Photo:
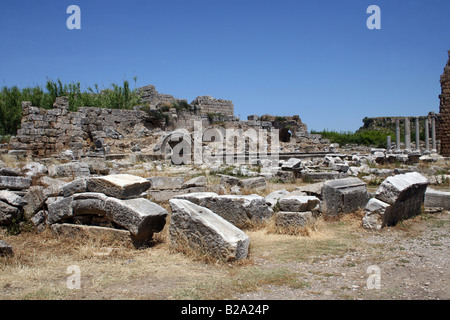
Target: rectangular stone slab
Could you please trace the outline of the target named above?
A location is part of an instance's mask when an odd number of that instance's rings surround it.
[[[86,179],[86,187],[88,191],[92,192],[96,192],[103,193],[109,196],[121,199],[129,199],[138,197],[144,192],[150,188],[150,182],[146,179],[137,176],[126,174],[119,174],[115,175],[111,175],[102,177],[90,178]]]

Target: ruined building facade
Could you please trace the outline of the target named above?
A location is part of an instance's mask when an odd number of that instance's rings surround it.
[[[449,58],[447,64],[444,69],[444,72],[441,76],[440,80],[441,84],[440,105],[440,112],[438,120],[438,139],[440,139],[441,151],[441,155],[449,157],[450,155],[450,49],[449,52]]]

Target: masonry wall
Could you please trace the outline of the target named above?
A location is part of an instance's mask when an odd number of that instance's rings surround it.
[[[32,106],[30,102],[22,102],[22,121],[21,126],[11,144],[12,148],[18,150],[26,150],[35,155],[42,156],[50,155],[65,149],[70,149],[76,152],[85,153],[96,147],[101,148],[105,139],[121,139],[125,135],[133,135],[136,131],[144,128],[148,117],[146,112],[140,111],[83,107],[76,112],[68,112],[68,100],[65,96],[56,99],[53,109],[47,110]]]
[[[449,57],[447,64],[444,69],[444,72],[441,76],[440,83],[441,81],[441,93],[439,97],[440,99],[440,111],[438,119],[437,132],[437,137],[440,141],[440,151],[441,155],[446,156],[450,156],[450,50],[448,51]]]
[[[234,106],[232,101],[220,99],[216,99],[210,96],[198,96],[191,104],[199,109],[200,113],[206,114],[210,113],[211,114],[217,114],[219,113],[226,116],[234,116]]]

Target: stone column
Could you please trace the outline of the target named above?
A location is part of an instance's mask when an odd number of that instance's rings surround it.
[[[430,152],[429,135],[429,115],[425,120],[425,150],[424,154],[429,154]]]
[[[416,117],[415,120],[415,135],[416,151],[420,152],[420,134],[419,121],[419,117]]]
[[[437,152],[436,137],[436,117],[434,112],[430,112],[431,120],[432,141],[432,148],[431,152],[433,153],[435,153]]]
[[[386,146],[387,152],[390,152],[392,146],[391,137],[392,136],[387,136]]]
[[[399,118],[396,118],[396,151],[400,151],[400,122]]]
[[[408,117],[405,117],[405,149],[407,152],[411,151],[411,138],[410,125],[410,121]]]

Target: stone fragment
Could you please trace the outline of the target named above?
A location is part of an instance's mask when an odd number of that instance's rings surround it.
[[[79,162],[71,162],[66,164],[54,165],[50,165],[48,168],[48,174],[52,177],[58,176],[61,177],[70,177],[74,178],[85,177],[91,176],[90,175],[89,165],[87,163]]]
[[[389,204],[392,204],[409,199],[412,196],[418,197],[419,202],[423,202],[423,198],[427,187],[429,183],[427,179],[419,173],[415,172],[410,173],[402,174],[389,177],[385,180],[383,182],[377,190],[375,196],[376,198]]]
[[[239,260],[247,257],[249,246],[249,239],[247,235],[239,229],[207,208],[202,207],[188,201],[180,199],[172,199],[170,202],[172,213],[169,230],[171,243],[173,247],[179,250],[185,250],[188,248],[197,251],[201,254],[206,254],[220,260],[228,261]]]
[[[363,227],[373,229],[380,229],[384,227],[394,225],[400,221],[411,217],[420,214],[424,203],[425,193],[429,183],[427,179],[417,172],[401,174],[385,179],[375,194],[375,199],[371,199],[366,206],[366,213],[363,219]]]
[[[0,225],[8,225],[20,217],[20,210],[16,207],[10,205],[2,201],[0,201]]]
[[[222,185],[226,185],[231,186],[238,185],[240,180],[239,178],[233,176],[225,175],[221,175],[220,184]]]
[[[204,176],[200,176],[189,180],[187,182],[183,183],[182,187],[183,189],[187,188],[196,187],[205,187],[207,183],[206,177]]]
[[[280,211],[297,212],[303,212],[310,211],[317,207],[320,201],[317,197],[311,196],[302,196],[288,195],[279,199]]]
[[[129,231],[130,231],[134,244],[138,246],[145,245],[152,239],[153,234],[162,230],[165,224],[168,213],[164,208],[146,199],[142,198],[123,200],[108,197],[105,203],[105,210],[109,219],[115,223]]]
[[[278,190],[271,193],[266,196],[265,199],[266,201],[272,208],[276,206],[277,202],[283,197],[289,194],[289,193],[287,190],[283,189],[282,190]]]
[[[367,229],[371,229],[380,230],[384,226],[385,214],[389,214],[391,207],[390,205],[382,201],[375,198],[370,199],[365,208],[365,215],[362,222],[363,227]]]
[[[134,198],[138,197],[150,187],[150,182],[143,178],[137,176],[126,174],[118,174],[116,175],[111,175],[102,177],[90,178],[86,180],[87,190],[91,192],[96,192],[103,193],[109,196],[121,199],[127,199]]]
[[[177,199],[185,199],[209,209],[234,225],[239,228],[247,227],[252,225],[259,224],[268,219],[273,215],[273,210],[263,197],[255,194],[251,195],[219,195],[212,193],[198,193],[193,195],[186,195],[174,197]]]
[[[442,208],[445,210],[450,210],[450,192],[446,191],[436,190],[429,188],[428,188],[425,194],[425,207],[437,207]]]
[[[42,208],[47,198],[47,197],[44,192],[44,188],[41,186],[32,186],[27,193],[23,197],[24,201],[28,202],[23,206],[24,218],[29,219],[37,212]]]
[[[264,177],[255,177],[253,178],[243,179],[239,181],[238,186],[245,189],[262,189],[266,188],[266,181]]]
[[[153,190],[167,190],[180,189],[182,186],[184,182],[184,178],[182,177],[151,177],[147,179],[150,183],[150,188]]]
[[[283,162],[282,166],[282,170],[293,170],[300,167],[301,163],[301,159],[291,158],[287,161]]]
[[[281,228],[287,229],[286,232],[290,229],[302,228],[307,226],[311,224],[314,220],[313,214],[309,211],[303,212],[292,212],[280,211],[274,215],[275,221],[275,226]]]
[[[274,176],[274,178],[279,180],[282,182],[292,182],[295,180],[295,176],[294,172],[290,171],[277,171]]]
[[[20,207],[21,207],[27,204],[27,201],[25,200],[21,197],[10,191],[6,190],[0,190],[0,201],[6,202],[7,203],[13,206]]]
[[[31,180],[30,178],[14,176],[0,176],[0,189],[19,190],[28,189],[31,185]]]
[[[13,248],[10,244],[3,240],[0,240],[0,257],[10,257],[14,256],[14,252]]]
[[[325,182],[322,189],[322,196],[321,211],[326,215],[334,216],[336,215],[356,212],[358,209],[363,209],[369,200],[370,196],[367,190],[366,185],[364,182],[357,178],[347,178]]]
[[[82,193],[87,191],[86,179],[85,178],[81,178],[73,181],[63,186],[62,191],[62,193],[64,197],[68,197],[76,193]]]
[[[64,224],[55,224],[51,226],[52,231],[61,236],[67,236],[71,237],[75,235],[85,237],[104,238],[106,237],[112,240],[125,241],[130,240],[130,232],[126,230],[96,226],[86,225],[79,225],[63,223]]]

